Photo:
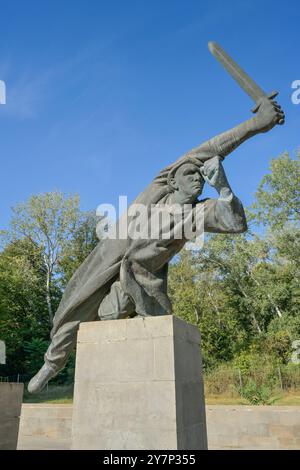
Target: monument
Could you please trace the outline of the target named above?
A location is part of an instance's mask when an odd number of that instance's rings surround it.
[[[21,411],[23,395],[23,383],[1,382],[0,383],[0,450],[16,450],[17,446]],[[6,346],[4,341],[0,340],[0,364],[6,364]]]
[[[130,450],[134,449],[165,450],[180,449],[184,450],[207,449],[207,438],[200,345],[200,336],[199,329],[171,315],[165,315],[115,321],[85,323],[81,324],[78,335],[72,429],[72,449],[85,449]]]
[[[223,233],[241,233],[248,230],[243,205],[230,187],[222,161],[241,144],[257,134],[268,131],[278,124],[283,124],[285,118],[280,106],[275,100],[276,91],[268,95],[215,43],[208,43],[211,52],[255,102],[254,116],[241,124],[205,142],[188,152],[162,171],[136,199],[116,225],[113,236],[103,238],[74,274],[67,286],[54,318],[50,345],[45,355],[45,364],[28,385],[29,392],[37,392],[64,367],[71,352],[75,346],[79,327],[75,388],[73,448],[140,448],[197,449],[206,447],[204,405],[201,374],[200,339],[194,328],[171,316],[172,306],[167,293],[167,280],[168,264],[189,240],[194,240],[204,232]],[[219,198],[198,200],[206,183],[216,189]],[[158,222],[157,209],[163,214],[162,223]],[[100,429],[98,420],[93,416],[97,416],[104,426]],[[164,408],[160,403],[164,396]],[[141,207],[145,210],[140,218]]]

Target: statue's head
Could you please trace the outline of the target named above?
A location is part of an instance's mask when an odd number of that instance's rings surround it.
[[[202,193],[205,182],[203,177],[198,166],[191,162],[187,162],[182,164],[174,171],[170,174],[169,179],[169,184],[173,191],[178,197],[177,199],[187,200],[192,201],[196,200],[198,196]]]

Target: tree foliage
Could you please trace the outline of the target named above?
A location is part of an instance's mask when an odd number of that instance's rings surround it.
[[[30,374],[37,371],[37,365],[43,363],[43,358],[49,338],[53,314],[57,308],[63,292],[63,288],[77,267],[96,245],[97,241],[95,233],[95,218],[92,214],[79,211],[79,197],[65,197],[62,193],[54,192],[31,197],[26,203],[20,204],[14,208],[10,231],[2,234],[2,242],[4,246],[0,254],[0,338],[6,342],[7,352],[7,364],[1,367],[0,375]]]
[[[52,294],[52,285],[54,277],[60,274],[58,267],[63,252],[71,237],[77,229],[79,217],[79,200],[78,196],[65,197],[63,193],[55,191],[35,196],[31,196],[27,202],[19,204],[13,208],[13,216],[11,222],[11,234],[13,239],[21,239],[26,238],[39,247],[41,254],[46,275],[45,278],[45,295],[47,304],[50,326],[52,323],[54,314]]]
[[[175,314],[198,325],[202,334],[202,346],[206,367],[213,367],[223,361],[230,361],[260,346],[258,355],[266,353],[270,357],[284,363],[290,358],[292,340],[300,338],[300,262],[299,197],[300,186],[299,169],[299,156],[293,160],[286,153],[271,162],[271,173],[265,176],[259,186],[255,202],[250,209],[250,215],[256,224],[264,223],[266,229],[263,235],[251,233],[240,235],[209,235],[203,249],[194,254],[183,252],[171,269],[169,292],[173,301]]]
[[[296,159],[292,159],[287,152],[272,160],[270,167],[271,172],[263,177],[256,193],[256,199],[252,207],[255,213],[257,221],[274,228],[282,228],[289,222],[297,224],[300,220],[300,151]]]

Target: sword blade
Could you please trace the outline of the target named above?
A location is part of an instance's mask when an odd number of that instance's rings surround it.
[[[208,43],[209,49],[213,56],[217,59],[230,75],[240,86],[254,101],[256,104],[260,98],[268,96],[251,77],[224,51],[224,49],[215,42],[212,41]]]

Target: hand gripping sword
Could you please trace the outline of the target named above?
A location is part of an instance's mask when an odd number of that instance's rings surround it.
[[[267,98],[271,100],[275,98],[278,94],[278,92],[274,91],[268,95],[261,89],[258,85],[219,45],[215,42],[212,41],[208,43],[208,47],[213,56],[216,58],[231,76],[250,97],[254,100],[255,104],[254,108],[252,108],[252,112],[255,113],[257,112],[260,106],[262,98]],[[284,120],[283,118],[277,123],[281,125],[284,124]]]

